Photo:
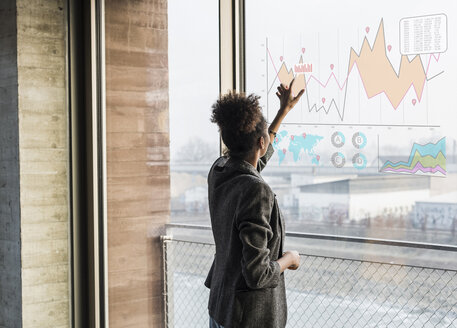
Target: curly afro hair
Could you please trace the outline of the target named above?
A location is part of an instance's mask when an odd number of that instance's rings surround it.
[[[211,122],[216,123],[218,126],[224,143],[228,149],[227,156],[242,158],[252,151],[258,138],[268,136],[265,132],[267,125],[265,118],[262,114],[258,101],[260,97],[253,94],[247,96],[243,93],[231,92],[222,96],[213,104],[212,109]]]

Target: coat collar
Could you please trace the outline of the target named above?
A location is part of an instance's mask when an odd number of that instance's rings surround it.
[[[251,164],[248,162],[242,159],[227,157],[227,160],[224,166],[229,170],[238,171],[246,174],[250,174],[255,176],[263,180],[262,176],[261,176],[259,171]]]

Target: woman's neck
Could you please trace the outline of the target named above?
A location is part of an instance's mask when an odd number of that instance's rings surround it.
[[[251,153],[244,158],[243,159],[249,163],[255,168],[257,167],[258,159],[259,161],[259,152],[257,151]]]

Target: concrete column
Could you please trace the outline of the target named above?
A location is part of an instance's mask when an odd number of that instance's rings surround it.
[[[20,327],[20,321],[22,310],[21,266],[20,223],[19,157],[18,103],[17,48],[16,17],[15,0],[5,0],[0,2],[0,327]]]
[[[66,31],[65,2],[61,0],[2,0],[0,7],[0,73],[1,112],[0,129],[0,327],[68,327],[70,319],[69,302],[69,194],[68,117],[66,99]]]

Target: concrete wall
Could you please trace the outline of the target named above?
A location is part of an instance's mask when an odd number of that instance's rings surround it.
[[[106,0],[106,45],[107,137],[108,203],[108,270],[110,327],[163,327],[163,308],[160,234],[165,223],[169,220],[170,200],[169,159],[167,26],[167,0]]]
[[[22,260],[22,314],[24,327],[68,327],[69,323],[69,223],[68,200],[69,191],[68,174],[68,129],[66,95],[66,24],[64,0],[17,0],[17,11],[19,124],[20,181]]]
[[[21,273],[20,240],[19,163],[18,99],[17,88],[17,62],[16,11],[15,0],[2,0],[0,4],[0,327],[21,327]]]
[[[64,0],[2,0],[0,4],[0,201],[0,328],[23,327],[69,327],[69,184],[68,113],[66,101],[66,20]],[[107,118],[108,222],[108,268],[110,327],[161,327],[163,323],[162,268],[159,236],[169,218],[170,205],[168,107],[167,14],[167,0],[106,0]]]
[[[0,327],[69,327],[69,256],[68,252],[69,236],[68,196],[69,192],[68,175],[68,132],[66,94],[66,20],[63,0],[7,0],[1,2],[0,21],[0,60],[1,64],[0,87],[1,96],[0,145],[0,284]]]

